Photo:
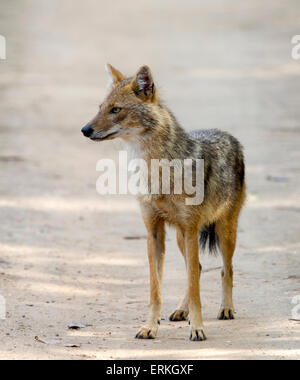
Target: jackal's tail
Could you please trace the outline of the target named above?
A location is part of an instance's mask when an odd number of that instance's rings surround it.
[[[217,255],[218,251],[219,241],[218,242],[218,237],[215,230],[215,223],[212,224],[204,226],[202,230],[199,233],[199,242],[200,248],[204,251],[206,247],[206,246],[208,242],[209,253],[213,255]]]

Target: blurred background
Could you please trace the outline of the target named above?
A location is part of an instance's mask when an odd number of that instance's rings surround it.
[[[184,265],[176,247],[173,231],[169,231],[165,289],[164,321],[157,343],[137,342],[132,338],[146,315],[148,298],[148,275],[145,232],[136,202],[132,197],[102,197],[96,194],[96,162],[103,157],[117,158],[118,142],[93,143],[82,137],[80,130],[95,114],[106,92],[107,75],[103,67],[108,61],[126,75],[133,75],[142,64],[149,64],[162,96],[185,129],[219,128],[234,134],[244,144],[247,168],[248,200],[241,222],[236,263],[236,299],[238,318],[232,325],[215,322],[220,296],[219,259],[202,257],[207,270],[204,276],[202,290],[208,341],[201,348],[201,358],[291,358],[299,354],[299,324],[291,321],[292,298],[300,292],[299,226],[300,196],[299,162],[300,124],[299,90],[300,62],[292,59],[292,37],[300,33],[300,4],[298,0],[258,1],[212,0],[208,2],[171,0],[85,1],[55,0],[0,0],[0,34],[6,37],[7,59],[0,62],[0,292],[7,299],[7,319],[0,322],[1,358],[169,358],[199,358],[199,350],[189,344],[187,327],[183,324],[173,326],[166,321],[182,295],[185,282]],[[71,333],[64,327],[70,322],[85,322],[94,325],[82,333]],[[59,342],[52,346],[35,342],[34,337],[52,338],[58,334]],[[75,352],[64,347],[71,339],[82,346]]]

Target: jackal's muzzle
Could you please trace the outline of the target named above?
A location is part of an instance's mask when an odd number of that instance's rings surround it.
[[[85,137],[91,137],[94,131],[94,130],[90,125],[86,125],[81,131]]]

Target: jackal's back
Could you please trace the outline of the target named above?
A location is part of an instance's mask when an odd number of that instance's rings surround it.
[[[205,171],[205,198],[209,200],[212,196],[221,201],[227,200],[230,203],[241,197],[245,187],[245,169],[243,152],[243,148],[237,139],[228,133],[215,129],[210,130],[199,130],[190,132],[189,137],[197,141],[199,148],[198,158],[204,159]]]

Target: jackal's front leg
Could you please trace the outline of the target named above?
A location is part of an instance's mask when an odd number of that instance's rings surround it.
[[[170,315],[169,320],[173,322],[187,320],[188,314],[189,313],[188,306],[188,288],[182,301],[174,312]],[[184,231],[180,228],[178,226],[176,236],[179,249],[184,259],[186,266],[185,240],[184,242]]]
[[[148,230],[148,254],[150,273],[150,310],[147,322],[137,333],[136,338],[141,339],[153,339],[156,337],[161,317],[161,286],[163,274],[163,270],[165,251],[165,237],[164,222],[160,220],[154,224],[146,225]]]
[[[186,258],[188,278],[188,290],[189,310],[190,332],[190,340],[195,341],[201,341],[206,340],[206,335],[205,337],[202,316],[202,309],[200,297],[200,284],[199,277],[200,273],[199,262],[198,231],[198,230],[189,230],[185,232],[185,244]]]

